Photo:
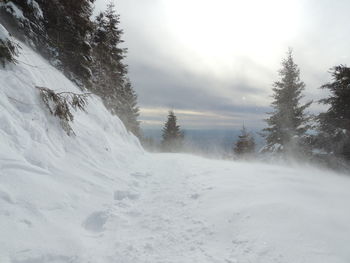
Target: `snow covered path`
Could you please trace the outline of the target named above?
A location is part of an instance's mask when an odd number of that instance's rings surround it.
[[[125,190],[115,190],[114,195],[114,201],[105,212],[96,211],[85,226],[89,230],[96,233],[93,237],[96,241],[96,247],[102,243],[111,245],[106,251],[106,262],[216,262],[215,258],[207,252],[203,242],[210,239],[213,234],[201,216],[196,214],[201,192],[211,189],[197,189],[198,185],[191,183],[192,174],[187,172],[181,155],[154,155],[151,160],[149,156],[141,158],[134,166],[138,168],[129,174],[129,187]],[[173,156],[180,156],[179,160]]]
[[[306,167],[292,168],[261,164],[210,160],[188,155],[174,154],[149,154],[138,155],[123,165],[100,168],[94,171],[90,163],[74,167],[75,161],[69,156],[54,168],[47,170],[30,168],[28,164],[11,163],[10,159],[3,159],[0,171],[0,228],[2,235],[0,239],[0,262],[11,263],[176,263],[208,262],[245,263],[254,262],[269,263],[274,262],[299,263],[348,263],[350,259],[350,213],[349,209],[350,191],[350,177]]]
[[[345,263],[350,261],[350,231],[349,192],[350,182],[349,178],[335,175],[332,177],[318,170],[305,168],[301,170],[267,165],[207,160],[194,156],[170,154],[158,154],[141,158],[133,164],[134,171],[130,173],[129,189],[115,191],[114,200],[106,212],[96,211],[86,228],[93,232],[95,241],[92,248],[104,247],[106,257],[101,262],[220,262],[318,262],[334,262]]]

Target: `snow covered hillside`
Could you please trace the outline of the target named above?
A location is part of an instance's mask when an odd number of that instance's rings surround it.
[[[178,263],[209,262],[232,263],[265,262],[350,263],[350,177],[308,167],[285,167],[254,163],[207,160],[199,157],[177,154],[150,154],[144,152],[137,139],[126,131],[121,121],[107,112],[98,98],[90,96],[87,112],[76,112],[73,126],[76,136],[70,137],[63,131],[57,119],[51,116],[41,101],[35,86],[42,86],[58,91],[80,91],[60,73],[23,43],[18,65],[0,71],[0,263],[144,263],[167,262]]]

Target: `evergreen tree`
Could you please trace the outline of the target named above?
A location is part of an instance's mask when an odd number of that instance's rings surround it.
[[[183,142],[184,136],[180,129],[180,127],[177,123],[177,118],[174,113],[173,111],[169,111],[168,118],[163,128],[162,133],[163,131],[161,145],[163,150],[171,152],[178,151],[181,149]]]
[[[332,154],[336,157],[341,157],[350,161],[350,68],[343,65],[339,65],[334,67],[331,72],[333,81],[322,86],[321,88],[330,90],[331,95],[327,98],[320,101],[320,102],[329,106],[327,111],[318,115],[317,120],[319,124],[319,133],[316,137],[317,147],[325,150],[328,154]]]
[[[139,109],[137,105],[137,96],[132,86],[130,81],[127,77],[127,66],[123,61],[126,55],[126,49],[119,47],[123,42],[122,38],[123,31],[119,28],[120,18],[116,13],[114,4],[110,3],[105,11],[98,15],[95,22],[95,28],[92,39],[93,57],[93,91],[102,98],[105,105],[112,113],[118,115],[125,125],[127,129],[140,138],[141,136],[139,121],[137,119],[139,115]]]
[[[34,0],[27,1],[19,0],[6,0],[0,3],[0,22],[4,24],[11,32],[11,34],[20,40],[31,46],[31,47],[40,51],[43,53],[43,51],[49,50],[48,37],[45,31],[44,24],[44,19],[42,11],[38,3]]]
[[[262,135],[265,137],[267,145],[264,147],[263,152],[281,152],[287,154],[301,153],[306,151],[307,147],[304,147],[307,138],[306,133],[310,127],[308,123],[309,118],[305,113],[305,109],[309,107],[312,102],[311,101],[303,105],[300,105],[300,101],[303,97],[302,93],[305,88],[305,84],[300,79],[300,71],[298,67],[295,63],[292,56],[292,51],[290,48],[287,54],[287,58],[282,61],[282,67],[279,73],[281,79],[273,84],[273,101],[271,105],[274,111],[268,114],[271,116],[265,120],[269,126],[264,129]]]
[[[111,102],[117,100],[118,92],[122,89],[127,72],[127,66],[123,63],[126,53],[126,49],[120,48],[120,44],[124,42],[121,38],[123,31],[119,29],[119,17],[116,13],[114,4],[110,3],[105,11],[101,13],[96,17],[95,28],[92,38],[93,56],[93,60],[94,90],[96,94],[112,97]],[[113,102],[112,105],[107,105],[107,107],[112,108],[113,106]]]
[[[139,108],[137,104],[137,96],[135,92],[132,87],[130,80],[127,79],[124,86],[122,88],[119,100],[119,105],[117,108],[117,114],[123,122],[127,129],[133,133],[133,134],[139,138],[141,138],[140,123],[137,119],[139,115]]]
[[[82,88],[87,88],[102,98],[105,105],[110,112],[119,116],[130,131],[140,138],[140,128],[137,119],[139,112],[137,105],[137,96],[127,76],[127,66],[123,61],[126,55],[126,48],[121,48],[123,31],[119,27],[120,19],[112,2],[108,5],[106,10],[97,16],[95,22],[91,21],[93,0],[53,0],[49,1],[43,0],[4,0],[0,5],[0,23],[4,20],[15,33],[18,38],[37,48],[40,53],[47,58],[69,78]],[[1,61],[2,65],[10,58],[11,52],[15,54],[15,47],[7,43],[0,43],[0,54],[5,58]]]
[[[92,23],[90,19],[92,12],[92,4],[95,0],[53,0],[49,1],[43,0],[6,0],[0,3],[0,21],[6,25],[16,37],[37,49],[39,53],[50,60],[53,64],[64,72],[66,76],[76,83],[82,88],[91,86],[91,72],[90,68],[91,60],[91,47],[87,41],[92,29]]]
[[[254,138],[246,129],[244,125],[243,126],[241,131],[241,135],[239,135],[239,139],[237,141],[234,146],[234,150],[235,154],[241,157],[245,157],[253,155],[255,151],[255,142]]]
[[[93,30],[93,25],[90,19],[92,12],[92,4],[95,0],[53,0],[49,1],[43,0],[37,0],[43,12],[44,18],[44,27],[49,37],[49,41],[53,49],[50,55],[52,60],[65,74],[69,78],[81,87],[91,87],[91,48],[88,41],[89,36]]]

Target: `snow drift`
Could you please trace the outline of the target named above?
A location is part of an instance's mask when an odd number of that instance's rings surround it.
[[[86,246],[81,238],[84,234],[77,232],[75,226],[82,224],[81,213],[86,214],[92,213],[97,207],[101,207],[107,198],[113,199],[114,184],[121,187],[127,183],[121,179],[134,158],[145,153],[135,136],[127,132],[121,121],[116,116],[111,116],[97,97],[91,95],[86,112],[74,112],[75,118],[72,127],[76,136],[67,136],[56,117],[52,116],[43,103],[35,86],[47,87],[56,91],[70,91],[81,93],[79,89],[48,63],[24,44],[21,44],[21,48],[18,65],[10,65],[4,70],[0,70],[0,218],[0,262],[21,262],[21,253],[25,254],[31,251],[41,257],[45,252],[54,248],[52,259],[43,257],[42,261],[35,259],[30,262],[46,262],[55,261],[55,255],[66,255],[68,251],[85,250]],[[15,256],[19,251],[23,251]]]
[[[119,119],[109,114],[97,97],[90,97],[86,113],[77,111],[72,126],[77,136],[68,137],[61,127],[58,120],[49,113],[41,101],[35,86],[42,86],[58,91],[79,91],[70,81],[29,48],[22,44],[19,63],[0,71],[0,263],[90,263],[192,262],[265,262],[350,263],[350,213],[349,209],[350,191],[350,178],[309,167],[285,167],[254,163],[209,160],[188,155],[176,154],[149,154],[144,152],[136,138],[127,132]]]

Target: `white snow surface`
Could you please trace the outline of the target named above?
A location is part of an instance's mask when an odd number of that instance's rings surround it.
[[[6,42],[7,41],[10,39],[10,35],[6,29],[1,23],[0,25],[0,41]]]
[[[47,112],[34,86],[43,86],[59,91],[80,91],[60,73],[22,43],[20,63],[0,72],[0,263],[187,263],[202,262],[233,263],[264,262],[350,263],[350,177],[315,168],[302,166],[286,167],[257,163],[210,160],[185,154],[151,154],[144,152],[137,139],[127,132],[119,119],[110,115],[97,97],[90,97],[87,112],[76,112],[73,127],[76,137],[67,136],[56,119]]]

